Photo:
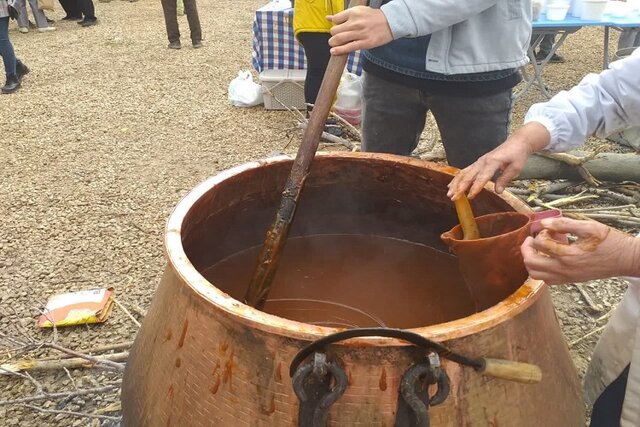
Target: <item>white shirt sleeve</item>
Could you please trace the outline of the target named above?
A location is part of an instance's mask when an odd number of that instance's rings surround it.
[[[547,102],[532,105],[525,118],[525,123],[533,121],[538,122],[547,128],[551,136],[550,144],[546,148],[553,151],[567,151],[583,144],[589,136],[605,137],[616,131],[630,127],[640,126],[640,49],[636,49],[630,57],[612,63],[610,68],[599,74],[589,74],[579,84],[568,91],[562,91]]]

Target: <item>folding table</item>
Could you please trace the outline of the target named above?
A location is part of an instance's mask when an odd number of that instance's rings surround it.
[[[527,72],[525,67],[520,68],[524,79],[524,85],[516,95],[516,100],[526,93],[531,86],[536,86],[546,98],[550,99],[552,95],[546,88],[542,74],[543,69],[549,62],[554,53],[563,45],[568,35],[574,33],[583,27],[594,26],[602,26],[604,29],[603,69],[607,69],[609,62],[609,42],[610,28],[633,28],[640,27],[640,14],[637,13],[624,18],[612,17],[605,14],[601,20],[595,21],[591,21],[583,20],[569,15],[562,21],[549,21],[543,13],[538,21],[534,21],[532,27],[532,42],[528,50],[528,54],[533,68],[533,76]],[[538,64],[535,57],[535,50],[545,36],[550,34],[556,34],[560,36],[556,41],[547,56]]]

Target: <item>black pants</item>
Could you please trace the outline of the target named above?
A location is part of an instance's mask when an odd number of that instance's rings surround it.
[[[621,374],[603,391],[594,404],[591,419],[590,427],[619,427],[620,421],[630,366],[628,364]]]
[[[96,21],[94,5],[92,0],[79,0],[80,8],[81,11],[84,16],[84,20],[87,21]]]
[[[330,47],[328,43],[330,36],[328,33],[299,33],[297,37],[301,44],[303,45],[307,63],[307,71],[304,89],[306,103],[315,104],[316,99],[330,58]]]
[[[70,18],[82,18],[82,13],[80,4],[80,0],[58,0],[66,14]]]
[[[177,0],[161,0],[165,20],[167,35],[169,42],[180,42],[180,34],[177,17]],[[202,34],[197,7],[196,0],[184,0],[183,3],[185,12],[190,29],[190,36],[193,43],[202,41]]]

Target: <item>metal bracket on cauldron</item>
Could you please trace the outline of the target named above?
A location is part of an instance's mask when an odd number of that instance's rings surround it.
[[[326,356],[323,352],[328,345],[348,339],[360,337],[387,337],[406,341],[432,354],[427,366],[422,362],[412,366],[403,376],[400,393],[406,404],[410,406],[418,424],[400,424],[396,420],[396,426],[428,426],[428,418],[421,415],[426,413],[426,406],[440,404],[449,393],[448,378],[440,366],[439,357],[436,361],[433,356],[439,356],[464,366],[471,367],[480,374],[523,383],[538,383],[542,376],[539,366],[499,359],[481,358],[471,358],[452,351],[446,347],[421,335],[406,330],[389,328],[354,328],[326,336],[313,342],[301,350],[294,358],[290,366],[290,375],[293,379],[294,390],[301,401],[299,427],[325,427],[328,409],[345,391],[347,384],[347,379],[343,369],[334,362],[326,362]],[[415,379],[427,380],[427,384],[437,384],[438,388],[434,396],[429,398],[425,390],[422,396],[418,386],[422,389],[422,382]],[[332,390],[330,387],[330,376],[326,374],[327,369],[334,377],[337,383]],[[301,363],[315,352],[314,361],[301,366]],[[308,396],[303,387],[309,387],[314,395]],[[435,383],[426,378],[431,371]],[[415,397],[423,408],[417,407]],[[406,377],[407,384],[403,385]]]
[[[404,374],[400,383],[398,403],[394,427],[430,427],[428,408],[442,403],[448,396],[450,389],[450,381],[448,375],[440,366],[440,359],[436,353],[431,353],[424,360],[411,366]],[[428,391],[430,385],[436,385],[436,392],[430,398]]]
[[[406,330],[390,328],[354,328],[328,335],[311,343],[300,351],[294,358],[290,366],[290,378],[294,375],[298,367],[308,356],[317,351],[323,351],[328,345],[348,339],[360,337],[383,337],[399,339],[411,343],[420,348],[437,353],[439,356],[464,366],[470,367],[482,375],[523,383],[537,383],[541,381],[542,375],[540,368],[535,365],[507,360],[482,357],[478,358],[472,358],[456,353],[439,343],[415,333]]]
[[[327,362],[325,353],[316,352],[312,361],[297,368],[292,380],[294,390],[300,402],[298,426],[303,427],[326,427],[329,407],[340,398],[346,389],[348,381],[345,371],[335,362]],[[332,377],[334,383],[332,387]]]

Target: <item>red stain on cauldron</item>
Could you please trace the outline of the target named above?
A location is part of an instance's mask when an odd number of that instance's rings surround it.
[[[181,334],[178,344],[178,348],[182,348],[184,344],[188,328],[188,324],[189,324],[188,320],[184,320],[186,321],[184,322]]]
[[[269,405],[266,409],[263,404],[260,406],[260,410],[263,414],[268,415],[270,415],[274,413],[276,408],[275,407],[275,396],[276,395],[272,394],[269,404]]]
[[[387,376],[385,367],[383,368],[379,382],[379,387],[381,391],[385,391],[387,388],[387,383],[386,376]]]
[[[221,380],[219,374],[218,376],[217,374],[216,379],[210,389],[210,391],[212,394],[216,394],[219,388]]]
[[[282,363],[280,362],[278,362],[275,372],[275,377],[276,381],[281,382],[282,380]]]

